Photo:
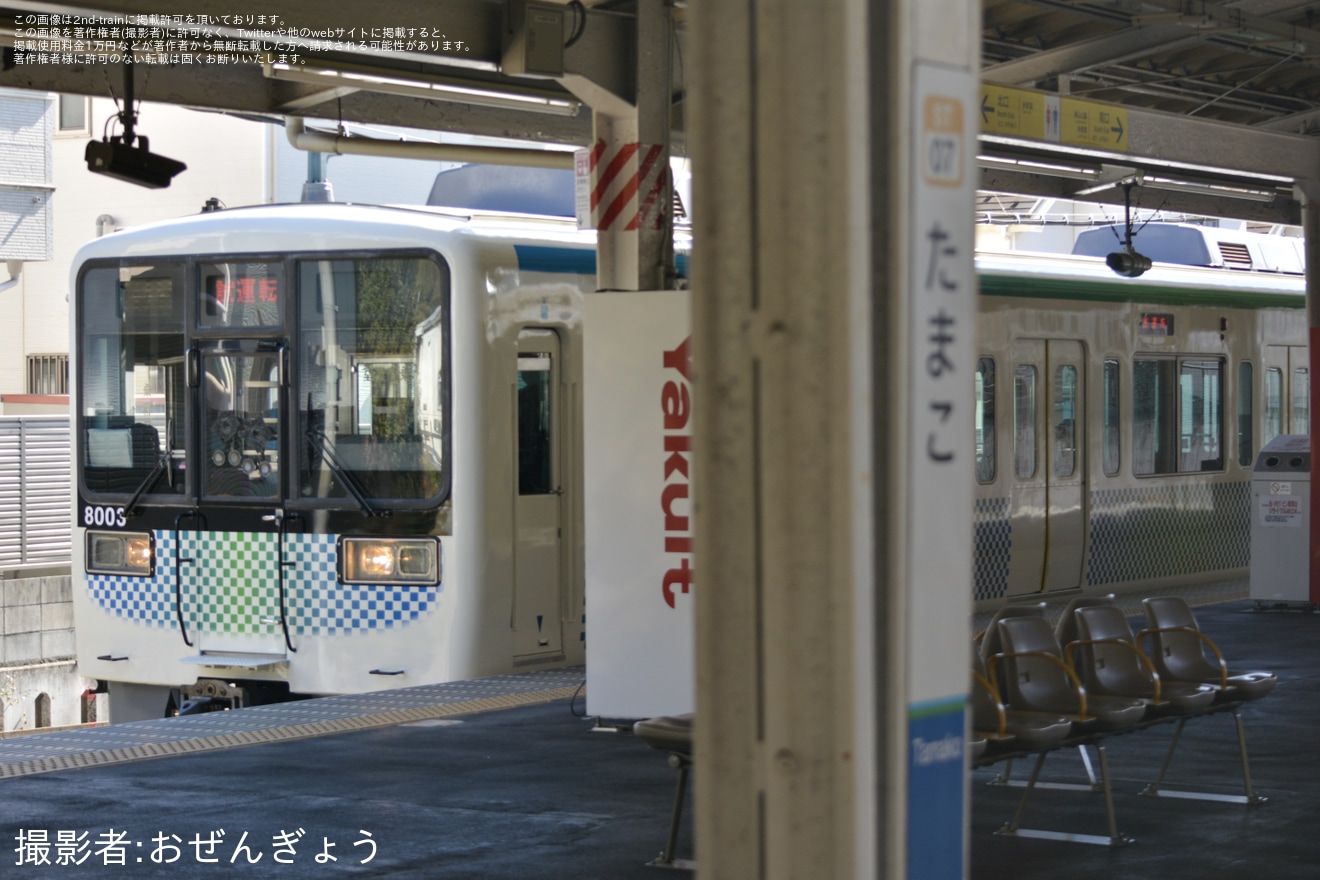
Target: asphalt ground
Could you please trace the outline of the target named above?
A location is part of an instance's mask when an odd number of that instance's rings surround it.
[[[571,714],[568,700],[310,739],[0,780],[0,835],[7,840],[0,878],[80,877],[169,878],[216,877],[227,871],[254,877],[545,878],[656,878],[658,869],[644,866],[663,849],[676,775],[660,753],[629,735],[593,732],[591,721]],[[31,831],[46,831],[50,865],[16,864],[23,856],[35,856]],[[82,865],[57,864],[61,834],[90,845],[81,851],[70,847]],[[123,835],[120,846],[109,846],[112,835]]]
[[[676,776],[662,754],[627,734],[593,732],[591,720],[573,714],[582,702],[559,701],[303,739],[0,779],[0,878],[177,878],[214,877],[224,870],[251,877],[556,878],[662,879],[673,874],[646,865],[664,846]],[[1236,669],[1271,669],[1281,677],[1274,693],[1243,708],[1255,790],[1270,800],[1259,806],[1143,798],[1136,794],[1157,772],[1174,729],[1167,724],[1108,740],[1119,830],[1137,839],[1123,848],[994,836],[1016,807],[1021,790],[991,786],[997,766],[972,772],[971,880],[1124,878],[1270,880],[1320,877],[1320,775],[1313,746],[1320,726],[1320,616],[1291,610],[1259,612],[1248,601],[1197,607],[1197,617]],[[1241,773],[1231,715],[1221,714],[1189,722],[1165,785],[1241,793]],[[1026,811],[1024,826],[1091,834],[1105,834],[1104,802],[1096,792],[1038,791]],[[1046,761],[1043,780],[1078,781],[1084,773],[1075,752],[1058,751]],[[691,822],[685,822],[678,855],[692,855]]]

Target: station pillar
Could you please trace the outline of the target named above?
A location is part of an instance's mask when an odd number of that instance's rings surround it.
[[[597,232],[597,288],[615,291],[672,289],[675,275],[673,267],[673,183],[670,168],[671,105],[673,101],[672,66],[672,7],[664,0],[639,0],[636,6],[633,66],[623,78],[633,88],[616,90],[575,75],[560,80],[593,108],[593,142],[589,150],[589,197],[591,222]]]
[[[1295,189],[1301,201],[1303,224],[1306,286],[1306,307],[1308,330],[1308,352],[1310,383],[1310,434],[1313,463],[1320,447],[1320,420],[1316,416],[1320,393],[1315,376],[1320,376],[1320,181],[1305,181],[1296,183]],[[1320,605],[1320,491],[1312,490],[1310,506],[1311,532],[1309,538],[1310,548],[1309,602]]]
[[[808,4],[768,0],[704,0],[689,7],[689,152],[693,166],[693,356],[695,421],[693,490],[696,498],[697,705],[695,726],[696,852],[699,878],[914,878],[948,880],[966,876],[966,695],[969,678],[976,286],[973,258],[973,210],[980,5],[969,0],[823,0]]]

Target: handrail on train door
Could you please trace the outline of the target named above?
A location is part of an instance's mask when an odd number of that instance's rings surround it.
[[[183,640],[188,647],[193,647],[194,643],[189,638],[183,612],[181,567],[183,562],[194,563],[194,558],[183,558],[182,553],[181,530],[181,522],[186,518],[199,520],[203,530],[207,528],[207,517],[199,510],[194,508],[180,513],[175,517],[174,530],[175,562],[174,567],[174,591],[176,606],[176,614]]]
[[[291,520],[300,520],[306,528],[306,520],[304,516],[296,511],[291,513],[282,513],[277,517],[279,526],[278,553],[278,591],[280,611],[280,620],[286,646],[290,652],[297,653],[297,648],[292,645],[288,622],[288,615],[286,597],[286,584],[285,571],[286,567],[292,567],[295,563],[285,561],[284,555],[285,539],[288,533],[286,524]]]

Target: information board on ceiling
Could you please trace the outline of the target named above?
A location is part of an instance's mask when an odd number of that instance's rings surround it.
[[[1127,152],[1129,139],[1129,123],[1127,109],[1119,105],[983,82],[980,87],[979,122],[981,133],[1048,141],[1077,146]]]

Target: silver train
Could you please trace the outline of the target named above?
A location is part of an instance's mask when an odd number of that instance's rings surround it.
[[[1280,433],[1309,433],[1309,370],[1300,241],[1196,226],[1147,227],[1160,246],[1137,245],[1163,259],[1204,265],[1157,265],[1139,279],[1118,278],[1097,257],[1116,246],[1110,229],[1095,230],[1079,238],[1078,249],[1095,257],[979,255],[981,352],[976,375],[975,601],[979,609],[1034,595],[1156,589],[1211,577],[1245,575],[1250,556],[1249,511],[1251,469],[1261,446]]]
[[[113,720],[160,716],[168,706],[220,697],[249,704],[300,694],[360,692],[585,661],[582,434],[582,303],[594,286],[594,239],[557,220],[318,203],[225,210],[118,233],[87,244],[73,263],[71,378],[76,491],[74,607],[80,673],[110,683]],[[1248,481],[1253,455],[1271,435],[1308,429],[1303,282],[1287,274],[1159,266],[1137,281],[1116,278],[1095,258],[981,256],[981,345],[976,376],[976,602],[984,607],[1033,593],[1119,589],[1241,571],[1248,562]]]

